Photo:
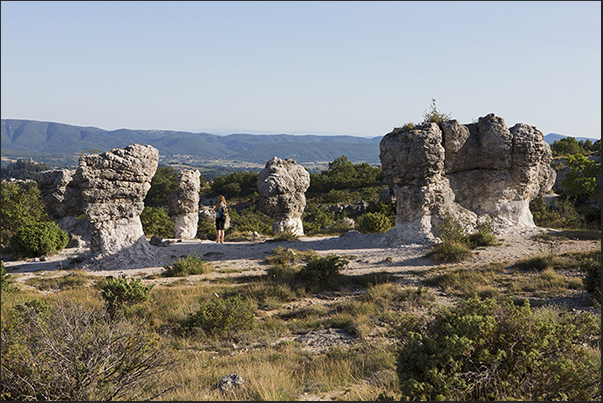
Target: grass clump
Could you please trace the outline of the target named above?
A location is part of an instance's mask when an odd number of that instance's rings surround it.
[[[88,283],[92,277],[81,270],[75,270],[63,276],[44,278],[40,278],[36,277],[25,280],[25,284],[35,287],[42,291],[49,290],[54,290],[71,289],[82,286]]]
[[[402,345],[399,350],[397,369],[403,399],[472,401],[491,400],[597,400],[600,395],[600,358],[590,353],[583,345],[588,334],[600,334],[600,317],[587,313],[579,315],[564,314],[548,320],[535,314],[527,302],[520,306],[507,302],[473,297],[466,301],[461,301],[455,308],[439,310],[433,320],[409,322],[401,329]]]
[[[203,259],[195,253],[179,259],[171,265],[163,265],[164,270],[161,274],[165,277],[184,277],[190,275],[204,274],[212,272],[213,268],[209,262]]]

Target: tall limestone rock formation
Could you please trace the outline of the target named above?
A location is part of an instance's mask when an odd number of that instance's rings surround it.
[[[83,200],[83,209],[92,228],[91,251],[96,254],[92,259],[105,268],[132,268],[152,264],[154,260],[150,245],[143,232],[140,216],[144,208],[144,199],[150,187],[151,180],[158,166],[158,150],[148,145],[135,144],[98,154],[81,156],[75,177],[79,184]]]
[[[544,140],[543,133],[534,127],[520,123],[508,129],[502,118],[490,114],[479,119],[477,123],[462,125],[456,119],[442,122],[441,127],[434,123],[424,123],[412,128],[398,128],[384,136],[380,144],[380,156],[386,181],[396,197],[397,209],[396,225],[386,236],[389,243],[428,243],[436,240],[435,228],[445,214],[449,214],[459,220],[469,232],[491,216],[495,233],[502,233],[535,226],[528,203],[539,194],[549,191],[555,182],[555,171],[549,166],[552,159],[550,147]]]
[[[175,224],[174,234],[175,238],[186,239],[192,239],[196,236],[199,217],[199,207],[200,173],[198,170],[186,169],[180,172],[177,179],[178,190],[168,195],[168,207],[169,215],[173,216]]]
[[[305,192],[310,184],[310,176],[307,170],[291,159],[282,159],[275,157],[266,163],[265,167],[259,174],[257,185],[259,193],[259,209],[273,219],[273,232],[277,234],[289,231],[298,236],[303,235],[303,226],[301,218],[306,204]]]

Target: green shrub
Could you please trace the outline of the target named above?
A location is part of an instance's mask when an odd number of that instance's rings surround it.
[[[63,230],[53,221],[47,221],[38,223],[22,225],[11,239],[11,245],[16,254],[22,256],[42,256],[55,253],[60,250],[66,247],[69,240],[67,232]]]
[[[340,270],[344,269],[349,261],[334,254],[329,254],[328,256],[313,259],[308,262],[304,268],[302,268],[298,274],[299,278],[304,282],[308,288],[313,289],[331,288],[337,286],[340,275]]]
[[[492,228],[492,218],[490,217],[478,226],[477,231],[468,235],[465,232],[464,225],[449,212],[442,214],[440,222],[434,226],[435,234],[441,238],[442,242],[434,245],[428,255],[433,257],[436,261],[443,262],[459,262],[473,255],[471,249],[478,246],[489,246],[498,244],[497,238],[494,236]]]
[[[460,243],[466,243],[467,239],[465,235],[464,227],[458,219],[448,212],[446,212],[441,215],[441,220],[434,226],[435,234],[440,237],[443,242]]]
[[[427,112],[426,110],[423,115],[424,119],[423,123],[431,122],[436,123],[439,125],[445,121],[450,120],[450,113],[446,114],[438,111],[436,107],[436,99],[432,97],[430,108]]]
[[[106,303],[106,308],[108,313],[113,316],[118,313],[126,310],[130,306],[145,301],[149,296],[150,292],[154,285],[155,284],[143,285],[140,279],[135,278],[128,282],[125,278],[106,278],[101,288],[103,297]]]
[[[151,185],[146,195],[144,202],[145,206],[154,207],[161,207],[167,205],[167,198],[169,194],[178,190],[178,186],[177,182],[178,176],[178,172],[171,167],[159,166],[156,171],[151,181]],[[201,183],[205,182],[203,178],[201,178]]]
[[[10,326],[5,325],[4,316],[1,332],[2,343],[1,399],[16,401],[38,400],[43,401],[78,401],[135,400],[155,386],[159,376],[174,363],[170,350],[155,333],[150,332],[141,320],[111,319],[107,313],[68,301],[63,302],[59,299],[56,304],[21,304],[13,313],[15,323]]]
[[[473,297],[466,301],[461,301],[457,307],[437,312],[433,320],[424,323],[420,321],[407,321],[400,331],[402,342],[397,361],[397,371],[403,400],[447,400],[451,401],[514,400],[568,400],[581,401],[598,399],[600,395],[600,356],[591,353],[583,344],[591,337],[600,333],[600,317],[587,313],[577,315],[568,313],[548,318],[536,315],[527,302],[519,307],[510,302],[497,302],[493,299],[483,300]]]
[[[3,183],[0,184],[0,243],[4,246],[8,246],[11,238],[22,225],[36,223],[50,220],[44,209],[44,203],[41,197],[40,191],[35,183]]]
[[[493,232],[492,225],[493,220],[490,216],[488,219],[482,223],[477,226],[477,231],[467,236],[467,242],[471,247],[486,246],[490,246],[497,245],[498,241],[496,237]]]
[[[388,216],[383,213],[379,212],[369,212],[364,214],[358,218],[356,228],[361,232],[365,234],[374,233],[384,233],[392,227],[391,221]]]
[[[240,294],[223,298],[213,298],[203,302],[197,311],[188,316],[183,325],[184,329],[189,331],[195,328],[199,328],[208,333],[213,334],[222,334],[230,332],[248,329],[253,326],[255,317],[253,311],[245,299]]]
[[[600,302],[601,296],[601,253],[599,250],[592,258],[588,259],[583,263],[581,268],[587,274],[583,279],[583,283],[584,287],[588,292],[593,294],[594,298]]]
[[[155,235],[164,238],[174,238],[174,228],[175,226],[174,221],[168,214],[166,208],[160,207],[145,207],[140,216],[141,222],[145,236],[149,237]]]
[[[248,231],[266,235],[271,232],[273,220],[265,214],[260,211],[255,205],[241,210],[231,209],[229,210],[230,222],[230,227],[226,231],[226,236],[233,232],[239,232],[243,233]]]
[[[196,238],[198,239],[217,240],[217,231],[215,226],[215,222],[213,217],[200,217],[198,222]]]
[[[189,275],[205,274],[210,272],[214,269],[210,264],[195,253],[179,259],[171,265],[164,265],[163,268],[162,276],[167,277],[183,277]]]

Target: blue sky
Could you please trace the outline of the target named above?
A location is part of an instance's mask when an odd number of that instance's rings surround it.
[[[601,1],[476,2],[338,1],[199,2],[153,1],[51,2],[1,1],[1,118],[49,121],[114,130],[119,128],[193,131],[310,134],[345,134],[374,137],[383,135],[408,122],[419,123],[434,97],[439,111],[467,124],[491,112],[503,118],[509,127],[519,122],[535,126],[545,134],[553,132],[578,137],[601,138]]]

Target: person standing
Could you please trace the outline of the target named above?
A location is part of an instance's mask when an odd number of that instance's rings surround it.
[[[217,233],[217,238],[216,243],[224,243],[224,230],[227,217],[227,209],[226,202],[224,196],[220,195],[217,198],[217,203],[214,208],[215,214],[215,222]]]

